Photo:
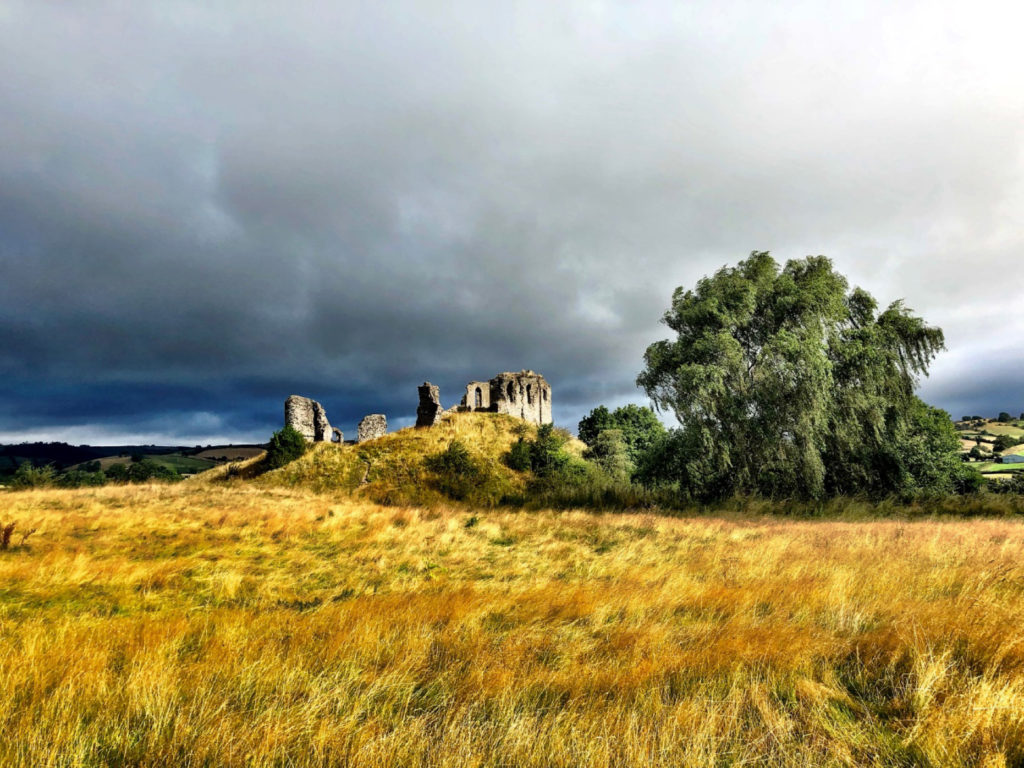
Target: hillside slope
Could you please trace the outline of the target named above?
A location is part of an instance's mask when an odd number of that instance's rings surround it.
[[[489,482],[501,493],[510,494],[522,492],[527,478],[525,474],[511,470],[503,462],[503,457],[519,437],[535,437],[537,426],[507,415],[486,413],[455,413],[446,415],[439,424],[428,428],[408,428],[356,445],[319,443],[311,447],[301,458],[279,469],[260,474],[260,457],[205,472],[196,479],[202,482],[215,482],[235,479],[252,480],[261,486],[299,488],[322,492],[340,491],[384,503],[421,504],[444,500],[443,496],[433,487],[430,475],[424,468],[424,459],[445,450],[453,440],[460,440],[483,470],[482,482]],[[586,445],[572,437],[564,447],[568,453],[579,457]]]

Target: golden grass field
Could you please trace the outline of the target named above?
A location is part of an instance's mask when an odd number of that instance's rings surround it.
[[[808,521],[736,516],[677,518],[648,515],[394,508],[293,489],[188,482],[183,484],[10,492],[0,496],[0,522],[17,521],[12,550],[0,553],[0,764],[7,766],[634,766],[846,765],[1017,766],[1024,764],[1024,531],[1018,520]],[[17,530],[39,528],[21,548]]]

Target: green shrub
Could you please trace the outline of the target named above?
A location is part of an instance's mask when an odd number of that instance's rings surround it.
[[[11,482],[11,486],[15,488],[35,488],[48,487],[54,485],[56,478],[56,471],[52,463],[39,467],[34,466],[29,460],[20,464]]]
[[[521,437],[514,443],[505,457],[505,461],[508,466],[519,471],[532,471],[536,476],[541,477],[559,473],[569,464],[570,458],[563,449],[568,437],[555,429],[551,423],[538,427],[536,438],[532,440]]]
[[[128,469],[126,465],[122,463],[117,463],[109,466],[104,472],[104,474],[108,481],[119,483],[125,483],[129,481],[128,473]]]
[[[174,482],[181,480],[180,474],[176,470],[161,465],[149,458],[143,458],[142,460],[129,464],[127,468],[127,478],[129,482],[136,483],[148,482],[154,480]]]
[[[966,465],[962,465],[959,471],[955,473],[953,481],[953,492],[959,495],[973,494],[978,492],[984,488],[985,484],[985,480],[977,468]]]
[[[506,479],[497,472],[484,460],[473,456],[466,446],[459,439],[453,439],[444,451],[426,457],[423,461],[424,468],[431,474],[430,483],[437,491],[454,500],[469,502],[479,506],[496,506],[509,494],[510,487]]]
[[[482,473],[481,468],[471,455],[463,443],[457,439],[452,439],[445,451],[424,458],[424,467],[435,475],[435,484],[439,491],[456,500],[464,500],[469,496]]]
[[[59,485],[66,488],[95,487],[104,485],[107,481],[107,476],[101,471],[70,470],[60,475],[57,481]]]
[[[650,505],[647,492],[629,482],[630,465],[621,430],[606,430],[594,440],[595,445],[587,451],[590,460],[575,458],[563,449],[570,436],[548,424],[540,426],[534,439],[520,437],[504,456],[504,462],[514,470],[533,473],[525,494],[516,498],[506,497],[505,503],[531,506],[565,508],[578,507],[622,509]]]
[[[532,442],[523,437],[519,437],[515,443],[513,443],[508,453],[505,457],[506,464],[514,470],[523,472],[531,470],[532,466]]]
[[[264,462],[266,469],[270,470],[285,466],[303,455],[307,448],[306,440],[299,432],[290,425],[287,425],[280,430],[274,433],[269,443]]]
[[[987,489],[994,493],[1001,494],[1024,494],[1024,473],[1015,473],[1012,477],[1006,480],[993,480],[985,482]]]
[[[1003,434],[996,437],[993,442],[994,450],[1002,452],[1014,446],[1018,445],[1020,441],[1009,435]]]

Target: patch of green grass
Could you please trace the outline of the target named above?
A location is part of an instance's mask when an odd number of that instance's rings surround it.
[[[1024,438],[1024,429],[1018,426],[1014,423],[1009,423],[991,422],[986,425],[985,429],[989,432],[995,435],[1006,434],[1018,438]]]
[[[146,458],[150,459],[157,464],[174,470],[183,474],[187,474],[201,472],[214,467],[218,465],[218,462],[204,459],[186,456],[179,454],[164,454],[162,455],[147,455]]]
[[[205,471],[220,465],[220,463],[215,461],[183,455],[179,453],[171,453],[167,454],[147,454],[143,456],[158,465],[178,472],[182,474],[192,474]],[[132,459],[128,456],[119,456],[115,455],[101,458],[97,460],[104,471],[117,464],[130,465]],[[67,469],[82,469],[85,463],[74,465]]]
[[[973,465],[983,474],[990,473],[1005,473],[1024,472],[1024,464],[1005,464],[989,461],[991,462],[981,462]]]

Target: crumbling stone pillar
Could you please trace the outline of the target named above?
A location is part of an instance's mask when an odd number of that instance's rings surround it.
[[[296,395],[291,395],[286,399],[284,409],[285,425],[294,427],[308,442],[317,442],[330,441],[332,429],[327,417],[325,410],[320,403],[312,399]]]
[[[387,431],[387,423],[385,414],[370,414],[363,418],[359,424],[357,430],[357,442],[361,443],[365,441],[375,439],[384,436]]]
[[[417,410],[417,416],[416,427],[429,427],[439,423],[443,411],[439,396],[439,387],[424,381],[424,384],[418,387],[419,402]]]
[[[312,401],[314,416],[314,441],[319,442],[330,442],[332,434],[332,428],[327,418],[325,410],[320,403],[314,400]]]

